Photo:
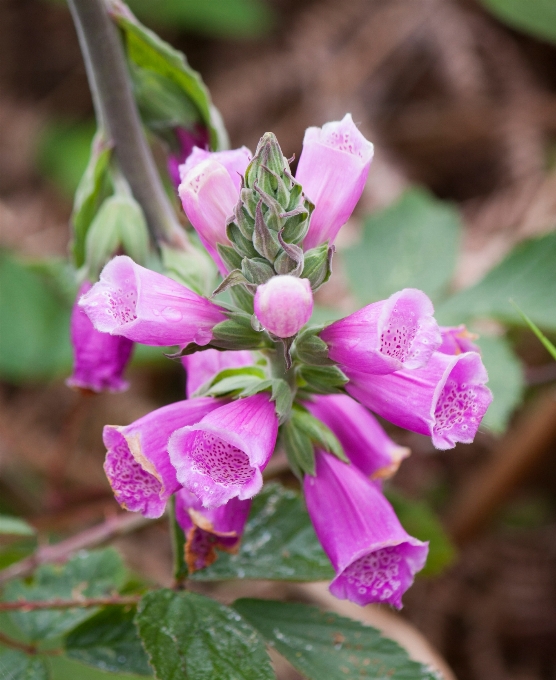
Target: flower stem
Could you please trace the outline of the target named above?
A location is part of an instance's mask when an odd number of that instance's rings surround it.
[[[57,609],[59,610],[77,608],[87,608],[103,606],[135,606],[140,602],[141,596],[111,596],[109,597],[85,598],[69,600],[57,599],[40,601],[22,600],[7,602],[0,602],[0,612],[5,611],[23,611],[25,612],[48,609]]]
[[[144,133],[132,91],[123,48],[116,28],[111,21],[102,0],[68,0],[69,5],[75,24],[86,67],[99,125],[105,129],[108,136],[114,144],[116,156],[122,172],[129,184],[134,196],[144,211],[153,239],[177,248],[186,249],[188,245],[187,237],[181,228],[170,202],[165,192]]]

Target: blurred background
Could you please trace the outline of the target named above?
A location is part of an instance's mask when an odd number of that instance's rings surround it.
[[[338,240],[337,277],[319,293],[319,317],[332,318],[410,284],[424,289],[434,299],[441,323],[465,322],[477,333],[496,399],[474,444],[435,454],[428,439],[391,428],[393,439],[413,448],[388,491],[407,530],[432,541],[429,566],[405,597],[403,613],[445,657],[459,680],[556,680],[556,364],[508,301],[511,297],[553,340],[556,330],[556,3],[552,0],[182,0],[135,0],[128,2],[141,20],[186,54],[191,66],[200,72],[224,118],[233,145],[254,148],[264,131],[275,131],[286,156],[299,155],[305,128],[341,118],[348,110],[365,135],[375,143],[375,157],[362,201]],[[64,537],[95,523],[118,510],[103,474],[102,425],[125,424],[157,407],[183,397],[183,369],[154,351],[138,351],[129,374],[132,386],[127,394],[87,397],[70,391],[63,383],[72,366],[67,324],[75,287],[66,258],[73,194],[87,162],[94,125],[92,103],[72,21],[65,3],[52,0],[1,0],[0,19],[0,512],[25,516],[46,536]],[[171,581],[170,546],[165,523],[154,523],[115,542],[140,577],[165,585]],[[0,568],[32,549],[23,540],[0,549]],[[276,598],[288,593],[282,585],[240,586],[230,597],[258,589]],[[163,168],[164,148],[156,147]],[[299,677],[285,669],[283,677]]]

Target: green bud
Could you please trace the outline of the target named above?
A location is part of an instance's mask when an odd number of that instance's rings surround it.
[[[328,242],[308,251],[304,255],[304,267],[301,276],[310,280],[312,291],[316,291],[321,286],[329,280],[332,272],[332,258],[335,250],[333,246],[329,248]]]
[[[216,325],[213,329],[213,339],[210,344],[216,348],[228,350],[256,349],[269,348],[273,346],[272,342],[265,333],[260,333],[254,330],[251,325],[251,316],[247,314],[237,313],[232,313],[230,318]]]
[[[257,257],[259,253],[255,248],[252,241],[244,237],[239,228],[235,223],[229,223],[226,228],[227,237],[233,245],[236,251],[243,257]]]
[[[266,283],[271,278],[275,275],[274,269],[269,265],[267,261],[261,258],[244,258],[241,267],[243,273],[249,281],[257,285]]]
[[[322,330],[323,326],[311,326],[302,330],[295,339],[292,353],[297,360],[305,364],[321,366],[329,366],[334,364],[328,357],[328,346],[317,334]]]
[[[222,260],[226,266],[229,270],[240,268],[242,263],[242,257],[233,247],[218,243],[217,248],[219,254]]]
[[[255,221],[255,226],[253,236],[253,245],[256,251],[270,262],[273,262],[281,249],[276,232],[270,230],[267,226],[264,219],[262,211],[262,199],[257,206]]]

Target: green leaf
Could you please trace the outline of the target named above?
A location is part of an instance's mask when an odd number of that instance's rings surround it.
[[[556,3],[552,0],[481,0],[482,4],[498,18],[512,27],[539,38],[556,43]]]
[[[328,345],[317,335],[323,328],[322,324],[319,326],[311,326],[301,331],[296,338],[294,343],[293,354],[299,361],[312,365],[330,365],[333,363],[328,357]]]
[[[69,331],[70,305],[45,284],[45,280],[28,266],[5,251],[0,251],[0,348],[0,376],[4,379],[15,382],[49,378],[69,370],[71,363],[71,347],[69,339]]]
[[[321,394],[337,393],[342,391],[341,389],[349,380],[342,371],[336,366],[316,366],[302,365],[298,370],[298,383],[301,388],[314,393]]]
[[[489,378],[488,385],[493,394],[493,400],[482,420],[481,426],[488,428],[497,434],[505,431],[513,411],[522,403],[525,387],[525,382],[521,362],[512,350],[506,339],[501,337],[482,336],[476,341],[480,348],[483,362],[487,370]]]
[[[313,416],[304,407],[296,406],[292,412],[292,424],[299,430],[305,433],[316,446],[334,455],[345,462],[349,462],[339,441],[330,429],[321,421]]]
[[[64,645],[66,652],[70,658],[106,671],[134,673],[140,675],[152,676],[152,671],[134,623],[135,611],[131,609],[127,610],[123,607],[112,606],[103,609],[89,619],[72,630],[65,638]]]
[[[74,599],[78,597],[97,597],[109,594],[123,585],[126,577],[126,572],[119,554],[111,548],[90,552],[82,551],[62,566],[54,565],[44,565],[38,568],[31,584],[21,580],[11,581],[6,585],[3,599],[8,602],[20,599],[27,600]],[[65,610],[46,610],[11,612],[10,617],[29,639],[36,640],[54,638],[67,632],[80,623],[91,617],[99,609],[93,608],[78,608]]]
[[[281,429],[282,442],[284,446],[290,466],[297,477],[302,480],[305,473],[315,476],[315,455],[312,441],[308,435],[296,426],[291,419],[283,425]]]
[[[206,581],[240,578],[297,581],[307,581],[328,580],[334,576],[334,572],[315,534],[300,494],[274,483],[265,484],[261,493],[254,498],[252,507],[239,552],[234,555],[222,553],[212,565],[191,575],[193,580]]]
[[[136,619],[142,640],[159,680],[271,680],[275,678],[263,643],[256,632],[233,610],[201,595],[189,592],[175,592],[164,589],[148,593],[141,602]]]
[[[547,338],[527,315],[516,305],[511,301],[514,306],[518,311],[522,317],[525,322],[543,345],[552,357],[552,358],[556,360],[556,346]]]
[[[157,24],[169,26],[173,29],[180,27],[198,31],[209,36],[231,37],[235,39],[254,37],[266,32],[272,23],[273,15],[268,6],[259,0],[212,0],[206,3],[193,0],[158,0],[155,4],[150,0],[131,0],[128,4],[143,19]]]
[[[41,657],[31,656],[15,650],[0,650],[0,677],[5,680],[49,680],[50,674],[47,666],[45,662]]]
[[[323,612],[314,607],[302,604],[250,599],[239,599],[232,605],[265,639],[297,669],[311,680],[344,680],[349,677],[366,678],[374,680],[438,680],[438,675],[421,664],[410,659],[406,651],[395,642],[384,637],[376,629],[330,612]]]
[[[397,489],[387,488],[384,493],[392,505],[404,529],[411,535],[423,541],[429,541],[429,551],[425,567],[419,572],[419,576],[431,576],[440,574],[453,562],[456,556],[456,550],[438,518],[430,506],[425,501],[416,501],[408,498]]]
[[[362,305],[386,298],[395,292],[407,287],[414,287],[422,290],[434,300],[446,294],[454,269],[461,229],[459,214],[452,204],[440,201],[423,189],[412,188],[405,192],[398,201],[384,210],[366,217],[362,242],[340,253],[345,261],[345,270],[354,293]]]
[[[157,36],[154,32],[146,28],[128,11],[123,10],[119,5],[112,5],[112,15],[124,35],[128,59],[137,66],[155,73],[173,82],[192,103],[197,110],[200,119],[209,129],[212,149],[227,147],[227,139],[220,123],[220,117],[212,104],[209,93],[199,74],[190,67],[184,55]]]
[[[22,536],[31,536],[35,535],[36,531],[32,526],[25,521],[17,517],[4,515],[0,515],[0,534],[6,534]]]
[[[480,317],[494,318],[503,322],[520,325],[526,325],[521,315],[509,301],[513,300],[522,309],[526,310],[531,320],[540,327],[549,330],[556,330],[556,306],[553,301],[556,288],[556,231],[541,237],[528,240],[521,243],[497,266],[493,269],[477,284],[458,293],[438,307],[435,315],[439,322],[446,325],[454,325]]]
[[[140,680],[145,677],[136,674],[120,673],[116,675],[101,670],[92,666],[88,666],[69,658],[65,656],[53,656],[49,657],[49,664],[52,670],[52,675],[54,680]]]

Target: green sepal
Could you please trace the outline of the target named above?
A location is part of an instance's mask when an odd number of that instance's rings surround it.
[[[310,280],[312,291],[315,291],[330,279],[332,272],[332,258],[335,250],[334,247],[328,247],[328,242],[308,251],[304,255],[304,267],[301,276]]]
[[[268,261],[261,258],[244,258],[241,267],[243,273],[247,279],[253,283],[258,285],[266,283],[271,278],[275,275],[275,271],[268,262]]]
[[[253,234],[253,246],[258,253],[272,263],[282,248],[278,242],[277,233],[268,228],[263,216],[262,207],[262,201],[259,201],[256,209],[255,220],[255,226]]]
[[[223,396],[227,394],[239,393],[250,389],[266,379],[265,373],[261,368],[254,366],[234,368],[225,369],[219,372],[212,378],[196,390],[192,396],[194,398],[204,396]]]
[[[246,209],[245,209],[242,204],[239,200],[234,209],[234,222],[240,230],[243,236],[248,240],[252,240],[254,228],[254,218],[250,216]]]
[[[252,315],[254,311],[254,294],[244,286],[235,286],[230,289],[230,295],[233,301],[238,308],[250,315]]]
[[[272,341],[263,333],[256,332],[251,325],[251,316],[246,314],[238,313],[234,313],[230,318],[216,325],[213,329],[213,339],[210,344],[214,347],[227,350],[254,349],[260,349],[266,347],[272,347]]]
[[[336,366],[317,366],[301,365],[298,369],[298,386],[305,391],[320,394],[339,393],[343,392],[342,388],[349,380],[345,374]]]
[[[240,269],[234,269],[228,274],[212,293],[211,298],[227,290],[232,287],[239,285],[245,285],[247,289],[254,293],[256,288],[244,275]]]
[[[294,244],[287,243],[283,238],[282,231],[278,233],[278,241],[283,249],[283,253],[280,253],[276,259],[274,265],[277,273],[284,274],[289,274],[293,276],[299,277],[302,272],[304,264],[304,254],[302,248]]]
[[[344,462],[350,463],[344,452],[342,445],[330,429],[322,422],[313,416],[303,407],[296,403],[293,408],[291,414],[291,422],[294,427],[308,437],[315,446],[324,450],[332,454]]]
[[[285,380],[278,378],[273,378],[262,381],[248,390],[244,390],[241,396],[251,396],[260,392],[270,390],[272,394],[272,400],[275,404],[275,408],[280,424],[284,423],[289,417],[291,411],[293,400],[293,395],[289,386]]]
[[[255,248],[252,241],[245,238],[236,224],[232,222],[227,225],[226,229],[227,237],[241,257],[248,257],[250,258],[259,256],[259,252]]]
[[[218,243],[217,248],[218,253],[226,266],[229,270],[241,268],[242,262],[242,257],[233,247]]]
[[[313,444],[307,434],[295,426],[291,419],[281,426],[280,431],[280,440],[288,458],[288,462],[292,471],[299,480],[303,481],[304,474],[315,475],[315,456]]]
[[[296,338],[292,349],[292,353],[296,359],[305,364],[321,366],[332,366],[333,362],[328,358],[328,346],[318,335],[322,330],[324,326],[309,326],[301,331]]]

